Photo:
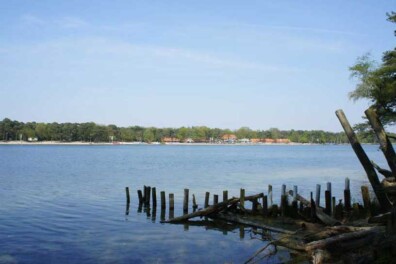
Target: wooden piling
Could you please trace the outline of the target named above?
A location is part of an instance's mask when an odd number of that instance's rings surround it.
[[[149,186],[147,186],[146,202],[146,206],[150,206],[151,189],[151,187]]]
[[[256,213],[257,211],[258,203],[257,199],[253,199],[252,204],[252,213]]]
[[[324,212],[328,215],[331,216],[331,209],[332,211],[331,204],[331,192],[328,190],[326,190],[325,193],[325,208]]]
[[[175,194],[171,193],[169,195],[169,210],[173,211],[174,209],[174,195]]]
[[[218,203],[218,196],[216,193],[213,197],[213,205],[219,204]]]
[[[189,189],[184,189],[184,193],[183,208],[183,212],[188,212],[188,207],[189,193]]]
[[[152,199],[153,207],[155,208],[157,205],[156,189],[154,186],[152,189]]]
[[[142,202],[145,204],[146,204],[146,200],[147,190],[147,186],[144,185],[143,190],[143,197],[141,198],[143,198]]]
[[[204,206],[206,209],[209,205],[209,198],[210,194],[211,193],[207,192],[205,194],[205,201]]]
[[[192,195],[193,199],[192,197],[193,205],[193,210],[195,211],[198,207],[195,196],[194,194]]]
[[[160,193],[161,199],[161,209],[166,209],[166,202],[165,191],[161,191]]]
[[[336,197],[333,196],[332,199],[332,214],[331,214],[333,218],[335,218],[336,212],[335,213],[336,209],[335,210],[336,206]]]
[[[137,190],[138,196],[139,204],[142,204],[143,203],[143,199],[142,192],[141,190]]]
[[[125,188],[126,194],[126,200],[127,204],[130,204],[130,196],[129,187],[127,187]]]
[[[268,203],[269,207],[272,207],[273,203],[273,198],[272,185],[268,185]]]
[[[322,185],[318,184],[316,186],[316,193],[315,202],[316,206],[318,206],[319,208],[320,204],[320,198],[321,186]]]
[[[264,194],[262,201],[263,215],[266,216],[268,215],[268,197],[265,195]]]
[[[344,198],[344,207],[346,211],[350,211],[351,209],[351,199],[350,186],[350,182],[349,178],[346,178],[345,181]]]
[[[294,185],[293,188],[293,200],[296,201],[297,199],[298,190],[298,186],[296,185]]]
[[[392,206],[391,202],[386,195],[382,186],[379,181],[378,176],[371,162],[364,151],[353,130],[345,116],[342,110],[337,110],[336,114],[349,140],[354,151],[362,165],[365,171],[375,193],[379,203],[383,211],[389,210]]]
[[[327,200],[326,205],[327,207],[328,205],[328,210],[326,206],[326,209],[328,211],[328,215],[332,216],[332,186],[331,182],[327,182],[327,191],[329,192],[328,201]],[[325,200],[326,198],[326,192],[325,194]]]
[[[371,216],[371,202],[369,193],[369,189],[368,186],[361,186],[361,189],[364,206],[364,209],[366,213],[366,216]]]
[[[225,190],[223,192],[223,202],[228,200],[228,192],[229,191]]]
[[[245,208],[245,189],[241,188],[240,191],[240,206],[243,208]]]

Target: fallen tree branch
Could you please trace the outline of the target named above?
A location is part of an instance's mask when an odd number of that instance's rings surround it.
[[[375,169],[386,178],[394,177],[391,171],[381,168],[379,165],[377,165],[372,159],[371,162]]]

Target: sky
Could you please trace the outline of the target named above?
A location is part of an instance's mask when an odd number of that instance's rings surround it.
[[[395,1],[232,1],[131,1],[127,0],[97,1],[68,0],[64,1],[5,0],[0,3],[0,120],[6,117],[23,122],[90,122],[128,126],[134,125],[164,127],[201,126],[236,129],[243,126],[263,130],[270,128],[339,131],[343,130],[333,112],[342,108],[352,124],[360,122],[364,111],[370,104],[366,101],[354,102],[348,99],[348,93],[354,89],[357,81],[350,78],[349,67],[353,65],[358,57],[370,52],[373,58],[380,62],[382,53],[395,47],[394,25],[386,20],[386,12],[395,11]]]

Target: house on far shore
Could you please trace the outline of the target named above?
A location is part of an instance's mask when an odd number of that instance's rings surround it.
[[[160,140],[164,143],[180,143],[180,140],[178,138],[174,137],[164,137]]]
[[[222,137],[223,142],[226,143],[235,143],[237,139],[236,135],[232,134],[224,134]]]
[[[238,142],[245,144],[249,143],[252,141],[250,139],[244,138],[243,139],[239,139]]]
[[[186,143],[194,143],[194,140],[192,138],[188,138],[183,141]]]
[[[253,143],[253,144],[262,142],[262,139],[258,138],[254,138],[250,139],[250,142]]]

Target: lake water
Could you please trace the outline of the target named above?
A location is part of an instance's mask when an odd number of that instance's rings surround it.
[[[229,196],[239,196],[239,188],[245,188],[247,195],[266,192],[268,184],[272,184],[274,189],[274,200],[278,202],[282,184],[287,184],[289,189],[298,184],[299,192],[307,197],[319,182],[325,188],[326,182],[331,181],[333,185],[333,195],[342,198],[345,176],[350,178],[353,199],[360,200],[360,186],[368,183],[365,174],[350,146],[170,146],[156,145],[108,146],[0,146],[0,263],[216,263],[243,263],[266,243],[250,235],[248,227],[243,239],[238,228],[227,231],[203,227],[164,224],[160,223],[159,207],[154,217],[143,212],[138,212],[137,191],[145,185],[156,187],[158,199],[160,190],[175,194],[175,216],[181,214],[183,189],[188,188],[196,195],[198,204],[202,207],[205,192],[222,195],[223,190],[229,190]],[[386,163],[377,145],[364,146],[369,157],[385,168]],[[280,250],[276,255],[264,261],[270,263],[280,263],[289,257],[287,251]],[[129,215],[125,215],[125,186],[131,189],[131,205]]]

